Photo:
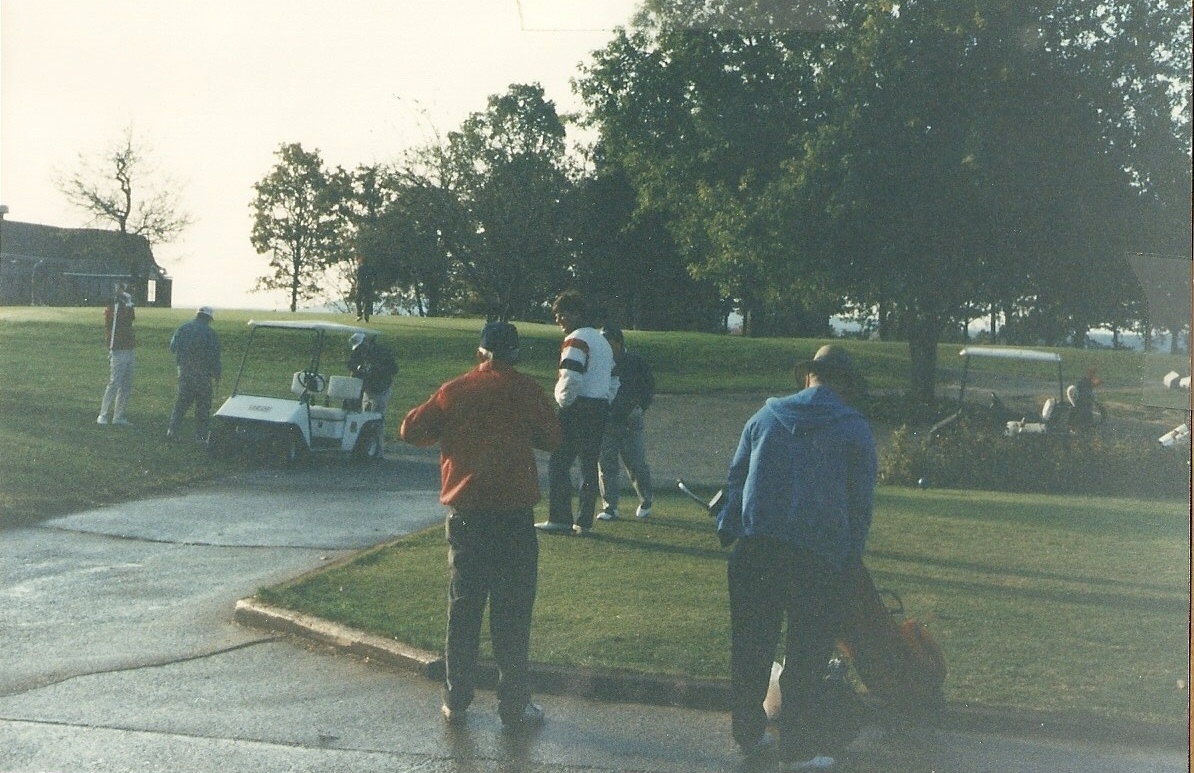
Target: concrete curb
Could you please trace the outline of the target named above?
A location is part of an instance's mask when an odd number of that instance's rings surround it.
[[[1117,721],[1075,712],[1039,712],[950,704],[939,711],[919,719],[900,718],[892,726],[920,725],[941,730],[1039,739],[1043,738],[1189,750],[1190,739],[1189,723],[1170,725]],[[565,694],[597,701],[673,706],[712,711],[729,711],[729,689],[727,681],[660,677],[627,672],[531,664],[535,692],[550,694]],[[276,607],[251,597],[237,601],[233,619],[242,625],[297,636],[331,646],[343,652],[381,663],[439,682],[445,675],[442,655],[290,610]],[[491,690],[496,684],[496,667],[482,663],[477,685]],[[876,717],[883,713],[876,706]]]

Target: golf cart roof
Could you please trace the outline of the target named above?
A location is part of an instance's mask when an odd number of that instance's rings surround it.
[[[251,327],[286,328],[284,329],[321,331],[325,333],[350,335],[360,333],[370,336],[380,335],[379,331],[361,327],[331,322],[321,321],[275,320],[250,320],[247,324]]]
[[[1032,350],[1003,347],[966,347],[959,352],[960,356],[969,357],[980,357],[1023,360],[1049,362],[1061,362],[1061,356],[1055,353]]]

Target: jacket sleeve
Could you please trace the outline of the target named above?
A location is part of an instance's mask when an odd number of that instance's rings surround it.
[[[717,531],[725,544],[726,540],[743,536],[744,528],[742,513],[745,482],[749,472],[752,447],[752,422],[748,422],[742,432],[738,446],[729,468],[727,479],[726,500],[717,518]]]
[[[214,331],[210,331],[211,339],[211,354],[212,360],[210,373],[216,379],[222,378],[222,368],[221,349],[218,337]]]
[[[439,440],[445,425],[445,416],[442,405],[442,390],[435,393],[424,403],[410,410],[404,418],[399,429],[399,435],[402,440],[418,447],[427,447],[435,444]]]
[[[569,336],[562,343],[559,367],[559,375],[555,386],[554,395],[557,403],[561,408],[571,406],[580,395],[581,383],[589,364],[589,346],[582,338]]]
[[[652,370],[650,366],[645,360],[641,360],[641,369],[643,384],[643,392],[641,400],[641,407],[645,410],[650,407],[654,399],[654,394],[656,385]]]

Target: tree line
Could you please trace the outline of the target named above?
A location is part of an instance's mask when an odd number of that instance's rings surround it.
[[[646,0],[631,24],[616,31],[573,81],[586,109],[578,116],[562,117],[537,84],[514,84],[452,131],[392,164],[327,169],[318,151],[284,143],[272,170],[255,185],[253,245],[271,258],[260,288],[288,291],[291,306],[353,293],[357,256],[373,269],[385,306],[408,313],[547,321],[550,299],[570,286],[595,296],[612,322],[631,328],[719,331],[736,309],[749,335],[829,336],[831,316],[863,319],[882,339],[910,342],[914,394],[932,395],[938,342],[962,338],[971,319],[989,318],[991,336],[1003,342],[1084,345],[1089,329],[1166,330],[1188,336],[1189,319],[1154,319],[1129,258],[1136,253],[1190,257],[1190,3],[1165,0],[871,0],[830,4],[797,20],[780,16],[766,1]],[[593,140],[580,154],[569,149],[567,127],[582,127]]]

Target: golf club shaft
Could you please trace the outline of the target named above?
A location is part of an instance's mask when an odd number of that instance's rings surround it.
[[[701,505],[707,508],[707,503],[689,489],[682,479],[677,479],[677,485],[679,490]]]

